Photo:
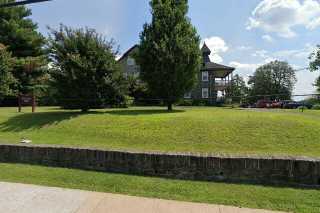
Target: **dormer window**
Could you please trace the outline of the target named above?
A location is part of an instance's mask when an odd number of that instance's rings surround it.
[[[135,60],[133,58],[129,57],[127,60],[127,65],[130,66],[134,66],[135,64]]]
[[[204,82],[208,82],[209,80],[209,75],[208,71],[204,71],[203,73],[202,71],[202,81]]]

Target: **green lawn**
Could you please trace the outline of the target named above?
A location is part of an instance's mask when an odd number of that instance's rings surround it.
[[[149,197],[177,200],[197,202],[229,205],[243,207],[277,210],[300,213],[320,213],[320,190],[287,188],[285,187],[274,187],[253,185],[200,182],[190,181],[170,180],[159,178],[152,178],[113,174],[67,169],[42,167],[36,166],[8,164],[0,164],[0,181],[13,182],[17,182],[40,185],[71,188],[87,190],[131,195]]]
[[[31,114],[29,109],[24,109],[25,113],[17,113],[15,108],[0,108],[0,140],[4,143],[18,143],[21,137],[25,137],[32,140],[34,144],[51,144],[73,146],[91,147],[111,149],[174,152],[230,153],[243,154],[278,155],[294,155],[320,157],[320,111],[307,111],[302,113],[297,110],[262,111],[219,108],[193,107],[195,108],[178,108],[172,113],[168,113],[162,108],[140,108],[100,110],[85,114],[75,111],[64,111],[57,108],[39,108],[37,113]]]

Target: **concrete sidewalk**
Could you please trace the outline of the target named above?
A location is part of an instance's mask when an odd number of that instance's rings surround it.
[[[264,213],[272,213],[272,211],[259,210],[239,208],[216,205],[211,205],[183,202],[169,201],[157,199],[151,199],[127,196],[102,193],[89,192],[85,191],[56,188],[21,184],[5,183],[0,182],[0,212],[11,213],[181,213]]]

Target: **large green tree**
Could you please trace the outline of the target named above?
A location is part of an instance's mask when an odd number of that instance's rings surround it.
[[[291,99],[292,92],[294,88],[296,81],[297,81],[294,69],[286,62],[278,61],[273,61],[258,68],[255,72],[253,76],[249,79],[248,83],[250,86],[250,96],[253,96],[253,100],[255,101],[259,99],[263,98],[263,95],[269,96],[272,99],[280,98],[283,99]]]
[[[11,95],[14,93],[12,89],[12,86],[15,82],[15,80],[11,72],[13,67],[12,66],[13,59],[11,57],[10,53],[7,52],[5,48],[1,43],[0,45],[0,101],[6,96]]]
[[[124,100],[124,94],[126,91],[126,86],[124,78],[115,60],[116,54],[113,41],[108,41],[102,36],[92,29],[73,29],[62,25],[59,30],[55,30],[51,29],[51,34],[49,40],[49,44],[50,56],[53,62],[52,65],[53,66],[51,74],[54,80],[54,86],[57,90],[59,101],[62,107],[69,109],[80,109],[86,111],[93,108],[99,108],[108,105],[113,105],[118,104]]]
[[[310,55],[310,61],[311,59],[310,65],[310,69],[311,71],[315,71],[320,70],[320,45],[318,45],[316,50]],[[315,84],[316,88],[317,86],[317,91],[320,92],[320,76],[319,76],[316,81]]]
[[[201,63],[201,53],[199,49],[199,44],[200,40],[195,28],[191,24],[190,20],[187,16],[188,8],[188,0],[151,0],[150,4],[152,9],[152,20],[150,24],[145,24],[144,29],[140,36],[140,42],[139,51],[137,55],[137,60],[141,67],[141,79],[146,82],[152,94],[156,97],[165,100],[168,106],[168,110],[172,110],[172,105],[181,98],[184,94],[192,89],[196,82]]]
[[[315,85],[317,88],[317,90],[320,94],[320,76],[319,76],[316,81]]]
[[[13,72],[14,77],[18,80],[17,89],[19,92],[26,93],[33,91],[36,86],[40,84],[40,78],[45,74],[46,58],[44,49],[45,39],[37,30],[37,25],[28,17],[32,14],[30,9],[28,9],[24,6],[18,6],[20,7],[0,8],[0,43],[1,43],[7,46],[7,51],[11,53],[15,60]],[[9,2],[13,2],[16,0],[0,0],[0,4]]]
[[[240,75],[236,74],[233,78],[231,83],[231,87],[228,88],[227,93],[230,97],[232,97],[233,102],[237,102],[238,103],[244,99],[248,94],[248,88],[245,81],[244,80]]]

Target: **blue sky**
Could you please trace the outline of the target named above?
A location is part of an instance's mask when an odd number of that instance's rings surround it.
[[[246,78],[260,65],[275,59],[287,61],[296,69],[308,66],[308,56],[320,42],[320,0],[189,0],[189,16],[201,37],[213,51],[211,58],[214,62],[237,67],[237,72]],[[60,23],[75,27],[91,27],[104,34],[109,38],[114,38],[120,46],[121,54],[139,41],[139,34],[144,23],[150,21],[150,10],[148,0],[52,0],[54,1],[30,6],[33,11],[32,19],[38,23],[39,29],[43,34],[47,36],[47,26],[58,27]],[[298,82],[295,90],[296,94],[311,93],[316,90],[312,85],[315,79],[320,73],[311,73],[308,70],[297,72]]]

